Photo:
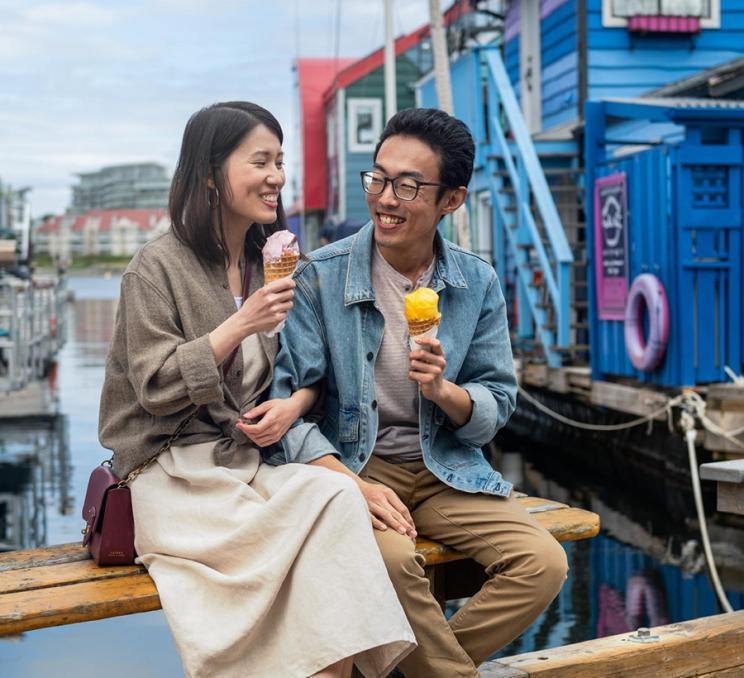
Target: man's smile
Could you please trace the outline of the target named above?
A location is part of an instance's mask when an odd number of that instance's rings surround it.
[[[394,229],[401,224],[405,222],[404,218],[399,216],[386,213],[378,212],[377,215],[379,224],[381,228],[388,230]]]

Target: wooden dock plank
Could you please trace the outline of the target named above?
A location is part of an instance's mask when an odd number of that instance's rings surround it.
[[[701,675],[701,670],[712,676],[744,675],[737,672],[744,663],[744,610],[664,626],[651,628],[651,634],[658,637],[658,641],[643,643],[631,641],[628,633],[560,647],[503,658],[480,669],[483,678],[509,678],[521,676],[532,678],[586,678],[632,676],[636,678],[678,678]]]
[[[97,567],[79,542],[21,552],[0,553],[0,636],[51,626],[159,609],[160,602],[154,585],[142,566]],[[520,496],[519,500],[560,542],[596,536],[599,529],[599,517],[594,513],[537,497]],[[441,544],[421,538],[417,540],[417,550],[424,556],[428,574],[434,572],[436,565],[464,559],[462,554]]]
[[[709,673],[707,672],[703,674],[698,674],[698,678],[742,678],[744,675],[744,665],[741,665],[722,670]]]
[[[15,569],[4,572],[0,578],[0,595],[22,591],[54,587],[99,580],[123,577],[146,573],[146,569],[141,565],[98,567],[92,559],[79,561],[21,569]]]
[[[567,508],[543,513],[535,514],[540,523],[544,527],[560,542],[572,541],[594,537],[599,533],[600,525],[599,516],[592,512],[576,508]]]
[[[89,559],[90,557],[87,551],[80,542],[75,542],[54,546],[22,551],[12,551],[0,554],[0,573],[11,570],[25,568],[30,568]]]
[[[160,609],[160,601],[153,582],[148,574],[116,578],[0,595],[0,635],[10,635],[41,628],[106,618]]]

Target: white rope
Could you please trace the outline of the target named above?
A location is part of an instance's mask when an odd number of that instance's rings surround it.
[[[744,449],[744,443],[735,437],[744,432],[744,427],[728,431],[724,430],[707,416],[706,409],[706,402],[697,392],[690,390],[684,390],[683,395],[685,405],[689,407],[694,414],[699,420],[705,429],[716,435],[724,438],[741,449]]]
[[[672,408],[681,405],[685,408],[681,415],[680,426],[685,431],[693,492],[703,549],[712,585],[721,606],[727,612],[733,612],[733,608],[728,600],[721,584],[713,556],[705,518],[695,445],[697,434],[695,427],[695,417],[699,420],[706,429],[744,448],[744,444],[733,436],[744,433],[744,427],[727,432],[709,419],[705,411],[706,403],[696,391],[686,390],[680,395],[668,400],[664,406],[649,414],[625,423],[614,425],[601,425],[589,424],[571,419],[553,411],[530,394],[520,385],[519,394],[539,410],[558,421],[580,429],[595,431],[617,431],[638,426],[651,421],[663,413],[670,417]]]
[[[689,412],[683,411],[680,424],[685,432],[685,438],[687,442],[689,463],[695,504],[703,549],[711,582],[722,609],[726,612],[734,611],[723,589],[712,553],[703,506],[695,443],[697,432],[694,427],[694,419]]]
[[[565,424],[581,429],[602,432],[610,432],[623,430],[639,426],[652,421],[657,417],[665,413],[670,417],[672,408],[684,403],[689,406],[705,428],[714,434],[724,438],[744,450],[744,443],[735,437],[744,433],[744,426],[728,431],[722,428],[707,416],[705,400],[696,392],[687,389],[682,395],[670,399],[661,407],[655,411],[633,420],[619,424],[591,424],[571,419],[554,411],[533,396],[521,386],[518,386],[519,394],[538,409],[552,418]]]
[[[552,410],[535,398],[520,385],[519,390],[520,395],[542,412],[562,423],[584,430],[609,432],[627,429],[642,425],[653,420],[660,415],[668,412],[674,407],[681,403],[682,397],[678,396],[667,401],[665,405],[657,410],[642,417],[624,423],[603,425],[597,424],[590,424],[571,419],[560,414]]]

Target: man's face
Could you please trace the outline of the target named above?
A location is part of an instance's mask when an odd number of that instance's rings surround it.
[[[446,191],[441,200],[437,201],[439,186],[421,186],[415,199],[411,201],[400,200],[394,193],[389,181],[380,195],[365,194],[369,211],[374,224],[374,238],[381,250],[390,249],[399,252],[415,252],[432,244],[438,222],[445,211],[451,211],[447,207],[450,190]],[[386,139],[380,148],[373,168],[390,178],[405,176],[425,182],[440,182],[440,163],[438,154],[424,142],[409,136],[395,135]]]

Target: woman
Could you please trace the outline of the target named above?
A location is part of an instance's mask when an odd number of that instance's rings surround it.
[[[289,277],[263,286],[261,247],[268,234],[285,227],[280,191],[284,183],[281,127],[269,112],[253,103],[233,102],[213,105],[196,113],[187,124],[170,197],[171,231],[143,246],[125,270],[101,402],[99,433],[102,444],[114,452],[114,468],[120,477],[130,477],[137,553],[155,582],[188,676],[263,677],[348,676],[353,662],[367,676],[382,676],[413,647],[413,636],[391,586],[373,537],[366,506],[352,482],[340,475],[303,465],[270,466],[261,463],[260,449],[278,440],[295,419],[310,408],[316,393],[306,389],[285,400],[260,401],[270,382],[278,340],[265,334],[284,319],[292,306],[294,283]],[[251,439],[235,425],[241,414],[260,421],[246,428]],[[141,465],[170,443],[143,471]]]

